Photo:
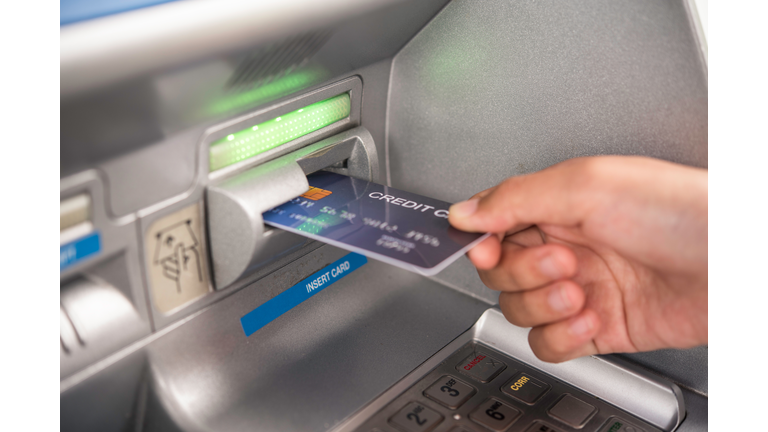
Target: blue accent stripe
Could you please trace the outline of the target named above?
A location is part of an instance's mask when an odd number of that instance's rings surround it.
[[[358,268],[367,263],[367,258],[361,254],[350,253],[339,260],[327,266],[278,295],[247,314],[240,319],[245,335],[249,336],[268,324],[280,316]]]
[[[101,248],[100,236],[98,231],[91,234],[64,245],[60,246],[60,271],[77,263],[99,252]]]
[[[78,22],[87,20],[134,10],[171,2],[176,0],[60,0],[60,26],[71,24]]]

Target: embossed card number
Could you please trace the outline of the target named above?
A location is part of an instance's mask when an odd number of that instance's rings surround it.
[[[330,172],[316,172],[306,177],[312,189],[326,191],[322,196],[310,192],[310,197],[303,195],[263,213],[263,223],[291,232],[374,258],[383,262],[428,276],[436,274],[482,240],[487,234],[463,232],[453,228],[447,220],[450,203],[391,188],[386,186]]]

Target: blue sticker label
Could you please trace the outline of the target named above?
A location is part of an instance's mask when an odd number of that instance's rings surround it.
[[[94,233],[76,240],[65,245],[60,245],[60,271],[61,271],[99,252],[101,247],[99,232],[94,232]]]
[[[260,306],[247,314],[240,319],[245,335],[249,336],[268,324],[280,316],[368,262],[366,257],[355,253],[350,253],[339,260],[318,271]]]

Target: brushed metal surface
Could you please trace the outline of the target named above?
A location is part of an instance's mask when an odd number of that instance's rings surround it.
[[[620,355],[630,361],[656,373],[662,374],[682,387],[687,388],[708,397],[708,345],[684,350],[667,349],[648,352],[644,352]]]
[[[60,296],[62,316],[61,325],[60,380],[65,378],[127,345],[149,334],[150,326],[139,314],[131,299],[122,294],[119,289],[100,279],[81,277],[62,285]],[[70,324],[75,337],[65,337],[65,330],[69,330],[66,324]],[[120,260],[119,264],[125,264],[125,260]]]
[[[707,83],[698,47],[683,1],[596,0],[581,2],[561,2],[553,0],[489,1],[479,7],[472,1],[457,0],[450,3],[394,57],[392,72],[388,118],[387,147],[391,186],[452,202],[462,200],[511,176],[532,172],[572,157],[601,154],[635,154],[655,157],[701,167],[707,167]]]
[[[708,398],[697,393],[683,389],[683,395],[686,401],[687,416],[676,432],[708,432]]]
[[[146,355],[149,384],[154,395],[144,408],[147,413],[168,419],[168,423],[181,430],[236,431],[255,428],[260,431],[320,431],[330,429],[371,401],[470,327],[487,308],[486,304],[417,275],[372,260],[247,338],[238,319],[312,273],[345,255],[346,251],[324,246],[199,312],[182,325],[170,328],[103,364],[87,379],[80,379],[65,388],[62,394],[63,402],[70,395],[92,394],[82,390],[121,372],[121,359],[134,357],[139,353]],[[114,388],[113,392],[132,391],[136,383],[125,383],[125,388]]]
[[[593,0],[582,2],[530,1],[488,1],[479,7],[471,1],[456,0],[447,5],[393,60],[385,151],[388,181],[391,186],[452,202],[462,200],[513,175],[529,173],[573,157],[600,154],[632,154],[649,156],[701,167],[708,166],[707,69],[697,30],[684,0],[665,1]],[[698,391],[707,387],[706,351],[693,350],[637,355],[633,360]],[[484,287],[468,260],[458,260],[434,279],[489,302],[495,302],[498,294]]]
[[[202,131],[221,122],[358,74],[366,81],[368,102],[364,102],[365,124],[383,146],[384,112],[391,58],[446,4],[448,0],[396,1],[377,2],[343,0],[326,4],[312,4],[309,9],[294,11],[289,8],[292,3],[266,5],[261,2],[214,2],[203,6],[177,2],[179,8],[208,8],[221,9],[207,23],[202,20],[186,23],[179,19],[170,21],[170,34],[184,27],[195,32],[194,38],[177,39],[185,44],[183,55],[196,57],[179,61],[178,52],[166,52],[159,57],[142,57],[144,53],[163,51],[169,46],[156,42],[147,31],[114,32],[117,28],[105,29],[116,37],[131,40],[129,44],[144,43],[128,56],[119,46],[101,51],[102,58],[93,50],[81,57],[68,55],[68,35],[62,34],[62,87],[70,66],[79,71],[74,78],[83,81],[91,90],[73,93],[64,88],[61,104],[61,177],[94,167],[102,169],[108,182],[114,214],[125,215],[188,190],[194,181],[196,149]],[[274,43],[279,43],[317,26],[332,31],[331,37],[313,57],[283,82],[269,88],[261,86],[232,89],[227,84],[243,58]],[[260,34],[255,40],[235,40],[228,24],[206,35],[207,26],[220,20],[223,15],[237,16],[235,27],[245,19],[247,31]],[[129,78],[114,77],[110,70],[89,67],[95,62],[131,75],[137,74],[131,57],[140,56],[137,63],[152,63],[144,74]],[[203,36],[214,46],[227,39],[235,44],[229,48],[212,54],[207,48],[192,43],[192,39]],[[261,7],[286,13],[266,26],[256,25],[266,14],[251,20]],[[80,40],[90,46],[107,44],[110,38],[91,35]],[[298,25],[316,7],[326,12],[315,16],[317,22]],[[239,101],[223,110],[214,109],[221,101]],[[341,20],[335,26],[323,21],[335,10],[338,14],[332,20]],[[142,11],[148,14],[160,11],[159,7]],[[155,23],[162,20],[153,18],[148,21]],[[112,61],[117,54],[119,61]]]
[[[142,316],[152,315],[155,333],[62,381],[62,429],[228,430],[327,430],[372,400],[471,325],[497,294],[483,287],[467,260],[461,260],[431,281],[372,262],[287,315],[283,323],[245,340],[237,332],[237,314],[254,307],[331,261],[333,249],[314,242],[169,317],[147,310],[138,249],[139,235],[155,218],[201,199],[208,175],[200,172],[199,136],[215,124],[292,98],[289,92],[212,117],[188,114],[223,96],[223,84],[231,77],[236,59],[262,43],[252,38],[235,53],[220,51],[213,57],[190,57],[168,70],[160,63],[128,70],[126,76],[109,72],[83,87],[65,87],[62,99],[62,176],[89,170],[104,203],[104,214],[129,242],[127,259]],[[681,1],[597,1],[575,4],[547,1],[489,2],[480,7],[467,1],[455,0],[428,26],[423,26],[447,1],[395,2],[342,24],[310,63],[324,70],[292,95],[359,74],[364,84],[361,125],[369,130],[382,161],[388,147],[391,185],[455,202],[512,174],[529,172],[576,155],[603,153],[645,154],[706,167],[706,68],[698,58]],[[682,429],[706,428],[707,398],[697,396]],[[278,40],[306,27],[281,28],[263,40]],[[66,271],[65,278],[89,270],[89,262]],[[77,175],[62,180],[62,195],[84,191],[65,189]],[[398,55],[390,71],[393,56],[419,29],[423,29]]]
[[[607,417],[619,413],[610,411],[617,407],[664,431],[674,431],[685,416],[685,403],[680,389],[673,383],[628,364],[620,359],[613,357],[583,357],[559,364],[544,363],[536,358],[527,343],[528,329],[517,327],[507,322],[498,308],[487,309],[471,329],[458,337],[370,404],[356,413],[336,428],[333,432],[348,432],[364,426],[371,427],[376,426],[399,408],[389,406],[382,415],[380,411],[407,390],[412,399],[419,399],[418,394],[436,378],[445,373],[456,374],[455,365],[470,352],[469,342],[478,342],[509,356],[525,365],[523,371],[539,376],[554,387],[548,396],[549,402],[530,409],[525,409],[528,421],[545,416],[543,411],[563,393],[570,391],[559,380],[595,397],[594,403],[609,402],[613,407],[601,406],[600,423]],[[513,376],[519,365],[507,364],[509,370],[503,373],[503,377],[493,383],[494,389]],[[410,387],[429,374],[433,376],[424,382],[416,390]],[[462,418],[475,407],[467,406],[458,411]],[[483,384],[469,380],[475,385],[484,393]],[[516,426],[515,431],[528,426],[522,423]],[[443,424],[438,429],[442,431],[451,426]],[[535,370],[552,375],[545,378]],[[486,396],[482,395],[474,401],[482,400]],[[502,397],[491,392],[491,396]],[[527,368],[536,368],[529,372]]]
[[[207,204],[214,276],[217,288],[222,289],[234,282],[251,266],[265,243],[262,239],[264,231],[262,216],[263,212],[300,195],[310,189],[306,176],[299,165],[292,159],[281,158],[264,164],[243,173],[216,186],[210,186],[207,192]],[[278,250],[268,251],[272,255],[276,255]]]
[[[685,417],[685,405],[681,391],[674,383],[631,366],[620,358],[609,356],[588,356],[557,364],[543,362],[536,357],[528,343],[529,330],[514,326],[507,322],[500,310],[491,309],[485,313],[476,326],[476,338],[521,361],[548,373],[576,387],[610,403],[666,431],[673,431]]]
[[[107,199],[103,177],[94,169],[61,179],[60,196],[63,201],[74,196],[87,195],[90,200],[89,218],[94,231],[100,233],[100,252],[60,271],[60,299],[64,310],[83,343],[74,343],[62,333],[62,344],[67,345],[67,349],[61,348],[60,378],[64,379],[126,345],[151,333],[154,328],[151,311],[147,307],[146,291],[141,271],[139,240],[137,235],[138,223],[134,215],[116,219],[108,213]],[[62,332],[66,332],[68,326],[62,326]]]
[[[401,0],[373,1],[333,0],[320,3],[306,0],[293,0],[277,2],[254,2],[239,0],[227,0],[215,2],[174,2],[128,12],[63,27],[61,31],[61,95],[74,94],[104,87],[129,78],[201,59],[224,52],[229,52],[298,32],[331,25],[381,8]]]
[[[262,218],[263,212],[298,196],[309,189],[306,175],[344,160],[348,160],[348,167],[342,170],[346,174],[370,180],[377,175],[378,159],[375,146],[369,133],[361,126],[310,145],[210,185],[207,190],[207,205],[213,267],[217,290],[225,288],[247,273],[255,270],[276,257],[284,255],[289,249],[301,246],[306,241],[303,237],[278,230],[266,230]]]

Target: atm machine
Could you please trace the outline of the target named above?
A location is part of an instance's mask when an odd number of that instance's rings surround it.
[[[707,48],[692,0],[497,1],[441,0],[368,2],[351,0],[262,2],[222,1],[214,2],[61,2],[61,128],[60,427],[67,431],[561,431],[699,431],[707,429],[707,348],[587,357],[555,365],[538,360],[527,345],[527,330],[507,323],[496,306],[498,294],[483,286],[470,262],[463,257],[436,276],[425,277],[370,259],[311,297],[263,319],[256,331],[244,331],[242,317],[326,268],[346,262],[349,252],[262,224],[262,212],[307,192],[307,175],[324,169],[455,203],[510,176],[533,172],[572,157],[601,154],[640,154],[705,168],[707,164]]]

